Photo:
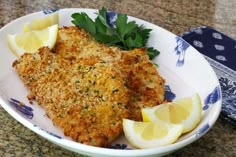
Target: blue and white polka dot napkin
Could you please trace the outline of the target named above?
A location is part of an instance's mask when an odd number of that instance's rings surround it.
[[[222,108],[220,116],[221,117],[229,122],[234,125],[236,125],[236,41],[222,33],[210,27],[203,26],[196,28],[190,30],[190,31],[183,34],[182,37],[184,39],[201,53],[202,53],[211,65],[216,73],[220,83],[222,91],[223,97],[223,101]]]

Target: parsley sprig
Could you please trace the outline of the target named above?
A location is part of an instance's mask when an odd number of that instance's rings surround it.
[[[147,53],[150,59],[152,59],[159,55],[159,51],[155,49],[152,47],[146,47],[146,44],[148,40],[150,33],[153,30],[149,29],[145,29],[143,25],[139,25],[134,21],[128,21],[128,18],[126,14],[117,13],[117,17],[115,22],[112,26],[108,21],[108,14],[107,9],[103,7],[103,8],[99,10],[96,18],[94,22],[85,12],[71,14],[73,19],[72,23],[78,27],[82,28],[86,31],[90,33],[93,38],[99,42],[103,43],[110,46],[116,46],[124,50],[131,50],[131,49],[144,47],[147,49]]]

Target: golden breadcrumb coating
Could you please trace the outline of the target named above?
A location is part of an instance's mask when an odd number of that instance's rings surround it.
[[[40,48],[37,53],[32,54],[26,53],[13,63],[13,66],[17,71],[20,77],[30,92],[27,98],[36,100],[38,104],[44,107],[47,114],[52,120],[55,125],[63,129],[65,135],[70,136],[73,140],[90,145],[104,147],[108,147],[114,139],[118,137],[123,132],[122,123],[122,118],[128,118],[136,120],[141,120],[141,112],[140,108],[148,106],[154,106],[163,102],[164,98],[164,80],[158,73],[154,64],[152,64],[143,48],[126,51],[121,50],[115,47],[109,47],[103,44],[97,42],[87,33],[83,30],[72,26],[60,28],[58,38],[54,49],[50,51],[47,47]]]

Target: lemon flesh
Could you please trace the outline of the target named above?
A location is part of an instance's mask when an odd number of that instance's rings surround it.
[[[131,120],[125,119],[123,119],[123,127],[124,133],[129,143],[138,148],[150,148],[167,145],[175,142],[179,137],[182,133],[183,129],[183,126],[181,125],[172,124],[163,122],[139,122]]]
[[[15,55],[19,57],[20,56],[24,53],[26,52],[29,53],[33,53],[37,51],[40,47],[46,46],[50,48],[50,49],[53,48],[56,42],[58,30],[58,25],[54,25],[52,26],[51,26],[42,30],[32,31],[24,33],[17,34],[11,35],[7,35],[7,39],[8,45],[11,50]]]
[[[184,133],[188,132],[194,129],[200,121],[202,116],[202,106],[200,98],[198,94],[194,94],[192,97],[188,97],[179,99],[169,103],[161,104],[161,105],[150,108],[144,108],[142,109],[142,113],[143,121],[149,122],[147,121],[156,122],[162,121],[174,124],[180,124],[184,126],[183,134]]]
[[[59,24],[59,16],[58,12],[57,12],[47,15],[44,17],[32,20],[31,22],[27,23],[24,24],[23,29],[24,32],[28,32],[34,30],[41,30],[56,24]]]

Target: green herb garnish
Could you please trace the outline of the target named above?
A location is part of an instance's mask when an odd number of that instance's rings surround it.
[[[113,26],[108,23],[107,16],[107,9],[103,7],[103,8],[99,10],[98,15],[94,21],[85,13],[84,12],[80,13],[76,13],[72,14],[72,19],[73,17],[72,23],[90,33],[93,38],[99,42],[103,43],[110,46],[116,46],[124,50],[130,50],[136,48],[140,48],[144,47],[147,49],[147,53],[150,59],[152,59],[156,57],[159,53],[160,52],[152,47],[146,47],[146,44],[150,34],[151,30],[152,29],[146,29],[143,25],[139,25],[134,21],[128,21],[128,18],[126,14],[122,14],[118,13],[117,16],[114,26]]]

